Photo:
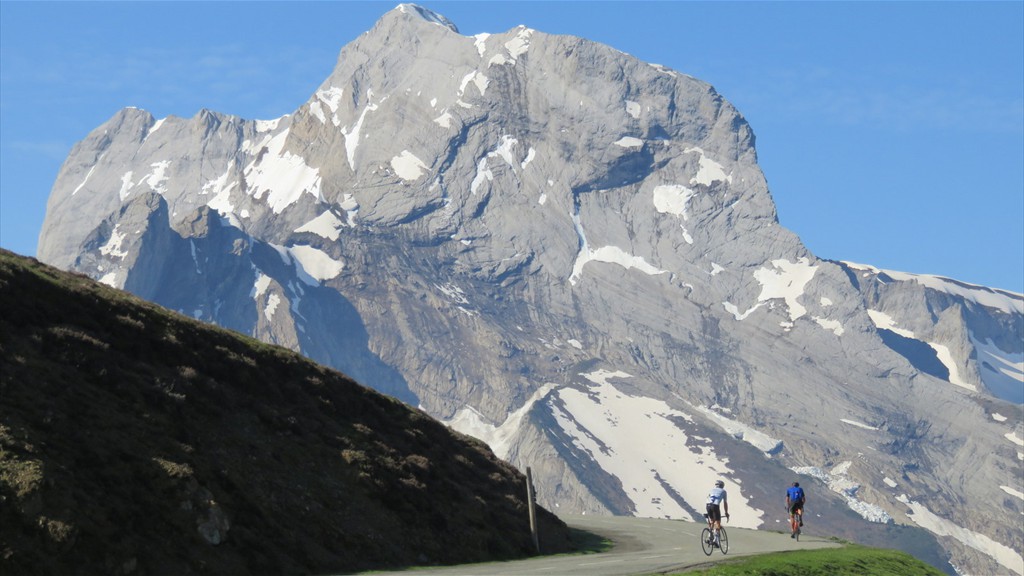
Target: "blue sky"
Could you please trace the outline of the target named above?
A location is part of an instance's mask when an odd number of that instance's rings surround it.
[[[419,3],[451,19],[464,35],[504,31],[520,24],[545,32],[585,37],[709,82],[744,114],[756,134],[758,154],[783,225],[797,233],[812,252],[823,258],[853,261],[901,271],[942,275],[967,282],[1024,292],[1024,2],[424,2]],[[71,147],[124,106],[137,106],[155,114],[191,117],[203,108],[250,118],[271,119],[296,110],[329,74],[342,47],[367,29],[398,2],[144,2],[0,2],[0,247],[33,256],[52,182]]]

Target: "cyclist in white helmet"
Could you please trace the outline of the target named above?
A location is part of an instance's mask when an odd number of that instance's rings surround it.
[[[708,517],[712,520],[715,534],[715,543],[718,543],[721,526],[722,511],[724,510],[726,519],[729,519],[727,493],[724,489],[724,483],[721,479],[715,482],[715,486],[709,493],[706,506]]]

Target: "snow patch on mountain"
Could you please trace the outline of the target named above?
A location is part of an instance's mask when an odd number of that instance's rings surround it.
[[[909,507],[908,517],[919,526],[939,536],[948,536],[995,559],[999,564],[1018,574],[1024,575],[1024,557],[1017,551],[1012,548],[995,541],[986,535],[971,531],[933,513],[925,505],[911,499],[904,494],[897,497],[898,501],[903,503]]]
[[[399,155],[392,158],[390,164],[395,173],[404,180],[409,181],[413,181],[418,179],[422,176],[424,172],[430,170],[422,160],[407,150],[403,150]]]
[[[639,103],[629,100],[625,100],[625,108],[628,115],[635,119],[639,119],[641,111],[641,107]]]
[[[656,70],[661,73],[670,76],[675,77],[679,76],[679,73],[663,65],[654,63],[648,63],[648,65]]]
[[[395,9],[404,14],[414,15],[418,16],[427,22],[440,26],[454,33],[458,33],[457,27],[446,17],[421,6],[409,3],[404,3],[398,5]]]
[[[725,416],[721,407],[716,405],[711,407],[699,406],[693,406],[697,411],[701,412],[728,434],[753,446],[768,455],[778,454],[783,449],[783,442],[734,419]]]
[[[206,203],[209,207],[230,220],[234,219],[234,206],[230,200],[231,193],[238,184],[238,182],[233,180],[229,181],[231,174],[232,163],[225,172],[218,178],[211,180],[204,184],[199,195],[210,195],[213,197]]]
[[[591,249],[582,226],[578,213],[572,213],[571,216],[580,241],[580,249],[575,260],[572,273],[569,278],[570,285],[575,285],[579,280],[582,274],[584,266],[591,261],[617,264],[627,269],[634,269],[649,275],[659,275],[667,272],[648,263],[643,257],[633,255],[617,246],[605,246],[595,249]]]
[[[274,313],[279,305],[281,300],[278,294],[270,294],[269,298],[268,296],[266,307],[264,309],[264,314],[267,321],[270,322],[272,321]]]
[[[627,137],[629,136],[621,138],[612,144],[628,149],[637,148],[642,148],[644,144],[643,140],[635,137]]]
[[[942,344],[931,342],[926,342],[936,353],[938,360],[949,370],[949,382],[974,392],[977,392],[977,387],[973,384],[966,382],[960,375],[959,367],[948,346]]]
[[[1024,314],[1024,295],[1010,291],[971,284],[939,276],[923,274],[916,274],[882,269],[869,265],[843,261],[845,265],[853,269],[864,271],[866,275],[879,275],[883,274],[895,280],[902,281],[912,281],[931,289],[961,297],[980,305],[999,310],[1009,314]]]
[[[666,272],[646,262],[643,257],[633,255],[616,246],[604,246],[591,251],[585,255],[580,253],[574,266],[573,276],[578,279],[582,272],[583,266],[588,262],[592,261],[617,264],[627,269],[636,269],[648,275],[658,275]]]
[[[132,181],[133,175],[133,171],[129,171],[122,175],[120,180],[122,184],[119,190],[119,197],[122,202],[127,198],[130,193],[130,191],[134,184]]]
[[[337,114],[344,92],[343,88],[332,86],[326,89],[318,90],[315,94],[316,101],[310,102],[309,107],[312,113],[319,119],[321,123],[326,124],[327,120],[326,116],[323,110],[325,104],[332,114],[331,119],[333,126],[340,127],[341,121]]]
[[[502,135],[501,141],[494,148],[478,161],[477,170],[476,174],[470,185],[471,193],[475,195],[480,185],[483,184],[484,180],[493,181],[494,176],[488,165],[489,159],[499,157],[511,168],[515,168],[517,164],[514,153],[514,149],[518,143],[518,140],[510,135]],[[535,151],[531,147],[526,159],[520,164],[521,169],[525,167],[528,162],[532,160],[535,155]]]
[[[660,185],[655,187],[653,191],[653,203],[655,208],[658,212],[680,216],[685,220],[689,220],[689,215],[687,211],[687,202],[696,195],[695,191],[685,186],[676,184],[678,185]]]
[[[340,230],[345,224],[331,211],[327,210],[315,218],[309,221],[294,231],[298,233],[308,232],[333,241],[337,241],[340,235]]]
[[[524,26],[520,26],[516,37],[508,41],[504,45],[513,64],[517,61],[518,57],[523,55],[528,51],[530,44],[530,40],[534,31]]]
[[[814,277],[817,267],[810,265],[808,258],[802,257],[794,262],[779,258],[770,262],[773,268],[761,267],[752,274],[761,285],[761,291],[757,299],[758,303],[741,313],[737,305],[730,302],[723,302],[724,308],[734,316],[736,320],[743,320],[769,300],[780,299],[786,303],[789,314],[790,322],[781,323],[787,330],[792,327],[792,322],[805,315],[807,309],[797,300],[803,295],[805,287]],[[818,321],[820,325],[834,332],[843,328],[828,321]]]
[[[585,452],[605,470],[619,479],[627,496],[634,504],[636,516],[693,520],[686,507],[702,512],[708,491],[715,481],[733,474],[727,460],[716,455],[712,443],[707,439],[689,435],[681,428],[686,423],[694,423],[691,415],[670,407],[663,401],[624,393],[610,383],[611,379],[631,378],[630,374],[620,371],[599,370],[581,375],[592,383],[585,390],[562,388],[555,391],[547,402],[551,407],[560,428],[571,437],[576,448]],[[729,487],[729,504],[737,526],[755,528],[762,524],[764,512],[753,507],[737,483]]]
[[[759,303],[774,299],[783,299],[788,306],[790,319],[794,321],[803,316],[807,311],[798,300],[803,294],[805,287],[814,277],[818,266],[811,266],[807,258],[803,257],[794,262],[781,259],[770,261],[775,270],[763,267],[754,272],[754,277],[760,282],[762,289],[758,297]]]
[[[864,429],[869,430],[876,431],[881,430],[877,427],[857,421],[843,418],[845,419],[840,419],[841,422]]]
[[[121,233],[117,225],[115,225],[106,243],[98,249],[102,255],[123,259],[129,254],[122,248],[122,244],[128,234]]]
[[[256,129],[258,133],[271,132],[277,129],[280,123],[284,118],[288,118],[291,115],[285,115],[285,116],[270,120],[256,120],[255,123]]]
[[[842,336],[845,330],[841,322],[837,320],[829,319],[813,316],[812,319],[820,326],[825,329],[833,332],[837,336]]]
[[[1024,492],[1021,491],[1009,486],[1000,486],[1001,489],[1008,494],[1024,501]]]
[[[491,153],[487,155],[490,157],[496,155],[501,157],[506,163],[510,167],[514,168],[516,163],[513,153],[513,149],[518,142],[518,140],[509,135],[503,135],[501,141],[496,149]]]
[[[120,282],[118,278],[119,271],[115,270],[107,273],[101,276],[98,280],[98,282],[109,286],[115,288],[119,289],[122,287]]]
[[[889,315],[878,310],[868,309],[867,314],[877,328],[888,330],[906,338],[916,339],[913,331],[903,329],[898,327],[896,321]]]
[[[73,196],[83,188],[90,178],[95,170],[99,162],[99,159],[96,164],[95,164],[90,168],[82,182],[72,191],[71,195]]]
[[[483,58],[486,52],[486,42],[490,35],[489,33],[481,33],[474,36],[474,45],[476,48],[480,57]]]
[[[476,174],[470,185],[471,193],[475,195],[479,187],[485,179],[488,181],[493,181],[493,174],[487,166],[488,161],[488,157],[486,156],[479,160]]]
[[[451,127],[451,122],[453,118],[452,114],[446,109],[442,110],[442,114],[433,120],[436,123],[440,126],[447,129]]]
[[[360,207],[359,203],[355,199],[353,195],[349,193],[345,193],[342,200],[338,205],[346,214],[346,223],[351,227],[356,227],[356,219]]]
[[[167,191],[166,183],[169,179],[165,172],[172,162],[168,160],[153,163],[149,166],[153,169],[151,173],[143,177],[137,185],[144,183],[148,185],[150,189],[162,195]]]
[[[460,98],[464,95],[466,87],[472,82],[478,90],[481,96],[484,96],[490,81],[486,76],[474,70],[465,75],[462,79],[457,94]]]
[[[1016,432],[1009,432],[1003,436],[1016,445],[1020,447],[1024,447],[1024,440],[1019,436],[1017,436]]]
[[[458,304],[468,304],[469,302],[462,288],[452,283],[449,283],[444,285],[436,284],[434,286],[452,301]]]
[[[826,471],[819,467],[799,467],[791,468],[795,473],[815,477],[827,484],[830,490],[839,494],[844,497],[849,508],[868,521],[879,523],[888,523],[893,520],[882,507],[859,500],[856,496],[860,488],[860,484],[853,481],[847,475],[853,461],[844,461],[833,467],[830,471]]]
[[[698,171],[691,180],[691,184],[702,184],[710,187],[714,181],[720,181],[732,183],[732,175],[725,172],[724,168],[721,164],[710,158],[705,154],[704,150],[698,147],[690,147],[683,150],[685,154],[696,153],[700,155]]]
[[[345,140],[346,156],[351,171],[355,171],[355,154],[358,148],[360,141],[361,129],[367,113],[378,110],[380,103],[387,99],[387,95],[377,103],[372,103],[373,93],[372,89],[367,89],[367,98],[368,102],[360,114],[358,119],[351,128],[340,127]]]
[[[995,392],[998,397],[1008,398],[1013,391],[1019,391],[1024,385],[1024,353],[1012,353],[1001,350],[989,337],[983,342],[975,338],[973,332],[970,336],[970,340],[976,351],[977,361],[980,366],[979,372],[986,387]]]
[[[457,412],[450,420],[444,421],[445,424],[460,432],[474,437],[486,443],[499,458],[504,458],[508,456],[512,441],[521,428],[523,419],[533,406],[537,402],[544,398],[556,385],[547,383],[534,392],[524,405],[507,416],[504,422],[497,427],[487,423],[479,411],[468,405]]]
[[[942,344],[920,340],[913,331],[900,328],[891,316],[881,311],[869,309],[867,311],[869,317],[877,328],[890,331],[908,339],[914,339],[924,343],[934,350],[936,357],[947,369],[949,374],[948,382],[972,391],[977,391],[977,387],[963,380],[960,375],[958,366],[948,347]]]
[[[265,146],[266,153],[261,154],[245,168],[244,173],[249,186],[248,193],[258,200],[266,193],[267,202],[275,214],[279,214],[306,192],[319,200],[321,180],[319,170],[309,167],[303,158],[283,150],[289,132],[288,128],[270,139]]]
[[[297,270],[301,279],[308,285],[317,286],[321,282],[338,276],[344,268],[344,263],[334,259],[324,252],[311,246],[305,245],[296,245],[286,249],[298,264]]]
[[[528,164],[535,158],[536,154],[536,150],[531,146],[528,151],[526,158],[522,162],[520,166],[522,170],[525,170]]]
[[[162,127],[166,120],[167,117],[156,120],[154,123],[147,131],[146,135],[143,140],[143,144],[147,141],[150,136]]]
[[[272,280],[270,277],[262,273],[258,273],[252,290],[249,297],[257,298],[266,292],[269,287]]]
[[[228,192],[237,185],[236,181],[230,180],[231,173],[231,169],[234,165],[233,160],[222,175],[215,179],[207,181],[201,188],[200,195],[208,195],[217,196],[225,192]]]
[[[727,301],[722,303],[725,310],[731,314],[738,321],[742,321],[762,305],[758,304],[750,308],[743,312],[739,311],[738,307],[730,302]]]

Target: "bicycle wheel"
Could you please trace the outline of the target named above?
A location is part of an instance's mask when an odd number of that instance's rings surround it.
[[[720,529],[719,547],[723,555],[728,553],[729,545],[727,533],[724,527]]]
[[[713,551],[712,540],[712,534],[709,528],[705,527],[701,534],[701,545],[704,552],[707,556],[711,555]]]

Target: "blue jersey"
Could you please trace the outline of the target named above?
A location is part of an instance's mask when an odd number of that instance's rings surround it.
[[[800,502],[804,500],[804,492],[802,488],[797,486],[798,487],[791,487],[787,489],[787,497],[791,503],[796,502]]]

